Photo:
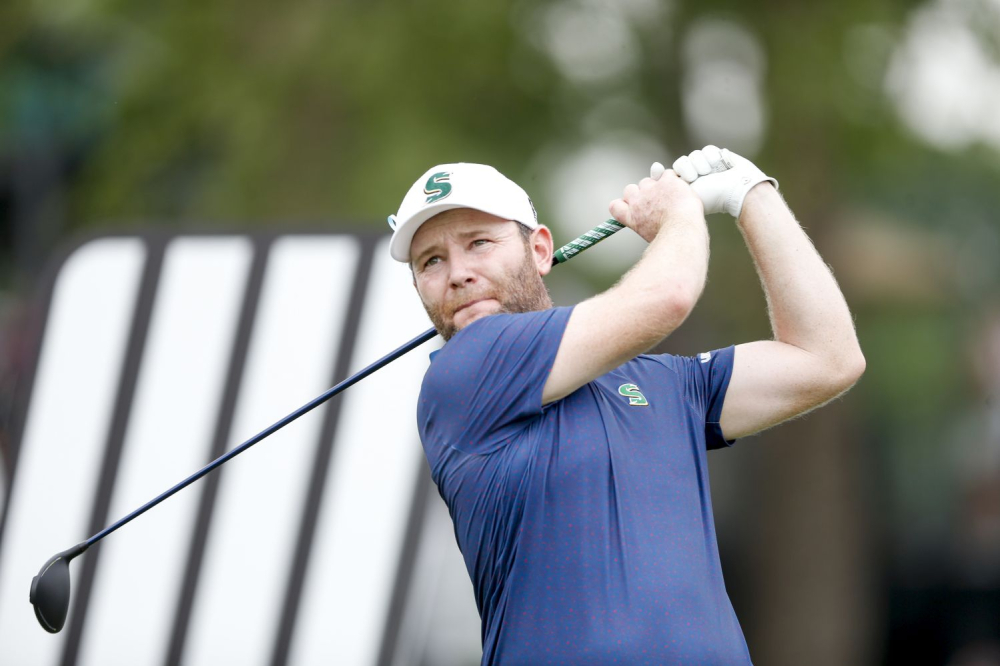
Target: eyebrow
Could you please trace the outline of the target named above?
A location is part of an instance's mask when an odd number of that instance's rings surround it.
[[[477,227],[470,230],[456,233],[459,238],[464,239],[483,235],[492,236],[496,234],[491,232],[486,228]],[[425,249],[414,258],[411,263],[415,266],[419,266],[424,257],[435,254],[440,251],[440,244],[436,243]]]

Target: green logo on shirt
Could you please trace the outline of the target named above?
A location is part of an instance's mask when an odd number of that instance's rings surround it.
[[[627,383],[620,386],[618,390],[619,394],[629,398],[629,406],[648,406],[648,402],[644,396],[640,391],[637,385],[632,383]]]
[[[444,198],[448,196],[452,190],[452,186],[449,182],[451,173],[447,172],[438,172],[430,177],[424,187],[424,194],[430,195],[426,199],[425,203],[429,204]]]

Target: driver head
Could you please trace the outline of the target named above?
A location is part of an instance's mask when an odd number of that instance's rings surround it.
[[[85,550],[85,546],[81,544],[58,554],[49,559],[33,579],[31,585],[29,599],[33,606],[38,623],[49,633],[58,633],[63,627],[67,616],[71,589],[69,569],[69,563],[71,559]]]

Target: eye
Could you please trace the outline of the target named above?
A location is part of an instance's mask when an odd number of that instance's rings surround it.
[[[490,240],[485,238],[480,238],[472,241],[472,245],[475,246],[482,246],[487,244],[491,241]]]
[[[432,256],[425,261],[422,266],[422,269],[426,270],[426,269],[435,265],[440,262],[441,258],[436,255]]]

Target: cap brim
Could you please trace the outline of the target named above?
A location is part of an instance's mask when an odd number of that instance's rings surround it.
[[[390,254],[393,259],[402,262],[410,262],[410,247],[414,236],[423,223],[442,212],[455,209],[466,208],[486,213],[502,219],[515,221],[531,229],[537,228],[537,221],[534,226],[519,220],[515,220],[500,213],[481,207],[459,202],[449,202],[432,205],[422,209],[417,213],[398,225],[390,241]]]

